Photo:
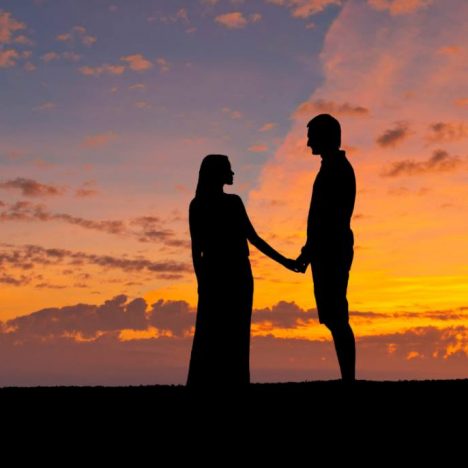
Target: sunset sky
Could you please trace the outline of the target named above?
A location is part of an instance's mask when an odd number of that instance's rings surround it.
[[[0,385],[185,383],[196,308],[196,285],[191,262],[187,215],[202,158],[209,153],[229,154],[236,182],[226,190],[241,195],[256,231],[286,256],[296,258],[305,240],[306,220],[312,185],[321,161],[306,148],[306,123],[316,114],[326,112],[338,117],[343,127],[343,146],[356,172],[358,192],[352,225],[356,242],[348,296],[352,323],[358,342],[358,379],[468,378],[468,33],[468,2],[459,0],[0,0]],[[251,247],[255,286],[251,363],[253,381],[308,380],[339,377],[329,332],[317,322],[310,270],[303,276],[284,269]]]

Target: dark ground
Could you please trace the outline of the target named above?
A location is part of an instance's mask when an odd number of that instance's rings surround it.
[[[161,452],[172,459],[171,465],[186,459],[203,463],[210,459],[218,466],[244,465],[247,456],[289,459],[287,466],[301,464],[302,457],[326,456],[330,465],[341,457],[369,458],[371,451],[378,451],[379,465],[404,452],[406,459],[411,453],[417,459],[423,455],[429,460],[437,455],[443,457],[445,464],[465,457],[465,442],[468,417],[468,380],[387,382],[359,381],[350,386],[337,381],[322,381],[281,384],[254,384],[243,390],[212,388],[194,394],[182,386],[96,387],[52,387],[0,388],[2,448],[8,452],[19,440],[21,448],[15,459],[31,454],[59,460],[63,464],[58,448],[79,457],[99,456],[101,460],[119,460],[121,453],[134,458],[134,466],[139,458],[147,464],[148,456],[157,467]],[[294,464],[289,457],[298,457]]]
[[[337,381],[322,381],[276,384],[252,384],[247,388],[231,388],[213,387],[195,392],[183,386],[169,386],[162,385],[148,386],[110,387],[8,387],[0,388],[0,398],[3,408],[20,408],[52,414],[61,415],[63,409],[85,412],[93,410],[111,414],[117,412],[122,414],[140,411],[156,411],[160,414],[182,415],[201,411],[210,412],[229,411],[282,412],[307,412],[322,413],[342,410],[355,411],[371,414],[376,410],[389,413],[407,411],[422,413],[427,412],[447,412],[456,408],[460,410],[467,406],[468,390],[468,379],[458,380],[407,381],[358,381],[352,385],[347,385]]]

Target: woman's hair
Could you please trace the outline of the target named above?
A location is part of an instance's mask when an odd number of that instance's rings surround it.
[[[195,196],[198,197],[211,193],[215,187],[217,187],[226,175],[226,169],[229,165],[229,160],[226,155],[216,154],[211,154],[206,156],[205,156],[200,166],[198,182]]]

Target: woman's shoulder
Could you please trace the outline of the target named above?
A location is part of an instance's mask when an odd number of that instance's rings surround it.
[[[196,197],[192,199],[189,205],[189,212],[194,212],[192,211],[196,210],[200,209],[200,200]]]
[[[225,194],[225,195],[227,198],[226,199],[234,203],[238,203],[243,204],[242,200],[240,196],[236,194]]]

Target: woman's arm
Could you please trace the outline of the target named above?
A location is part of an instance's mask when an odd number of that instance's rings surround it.
[[[244,213],[247,232],[247,238],[252,245],[253,245],[264,254],[287,268],[293,271],[298,272],[299,270],[298,266],[294,260],[286,258],[272,247],[263,239],[257,234],[248,216],[244,206],[241,199],[240,201]]]
[[[202,252],[200,234],[198,218],[196,215],[194,206],[191,203],[189,210],[189,223],[191,239],[192,255],[193,265],[197,280],[199,282],[201,275],[201,266]]]

